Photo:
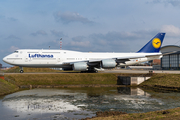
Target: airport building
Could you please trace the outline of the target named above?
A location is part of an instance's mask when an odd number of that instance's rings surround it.
[[[161,48],[161,52],[164,53],[172,52],[173,51],[177,51],[173,53],[172,54],[164,55],[163,56],[161,59],[161,68],[165,70],[180,70],[180,46],[170,45],[166,46],[165,46]]]

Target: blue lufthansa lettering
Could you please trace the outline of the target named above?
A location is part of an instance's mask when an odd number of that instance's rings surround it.
[[[35,54],[33,55],[29,54],[29,58],[53,58],[53,55],[47,55]]]

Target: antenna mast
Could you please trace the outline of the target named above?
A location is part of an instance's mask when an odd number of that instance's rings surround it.
[[[60,50],[62,50],[62,38],[60,38]]]

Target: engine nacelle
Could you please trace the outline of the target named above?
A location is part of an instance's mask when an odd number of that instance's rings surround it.
[[[74,63],[73,68],[74,71],[87,71],[88,70],[87,66],[88,67],[86,62],[77,62],[79,63]]]
[[[107,60],[102,60],[102,67],[105,68],[114,68],[116,65],[117,64],[115,60],[111,59],[105,59]]]

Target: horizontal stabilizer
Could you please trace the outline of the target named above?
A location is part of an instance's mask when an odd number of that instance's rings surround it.
[[[177,51],[173,51],[171,52],[167,52],[162,54],[162,55],[166,55],[174,53],[178,52]]]

